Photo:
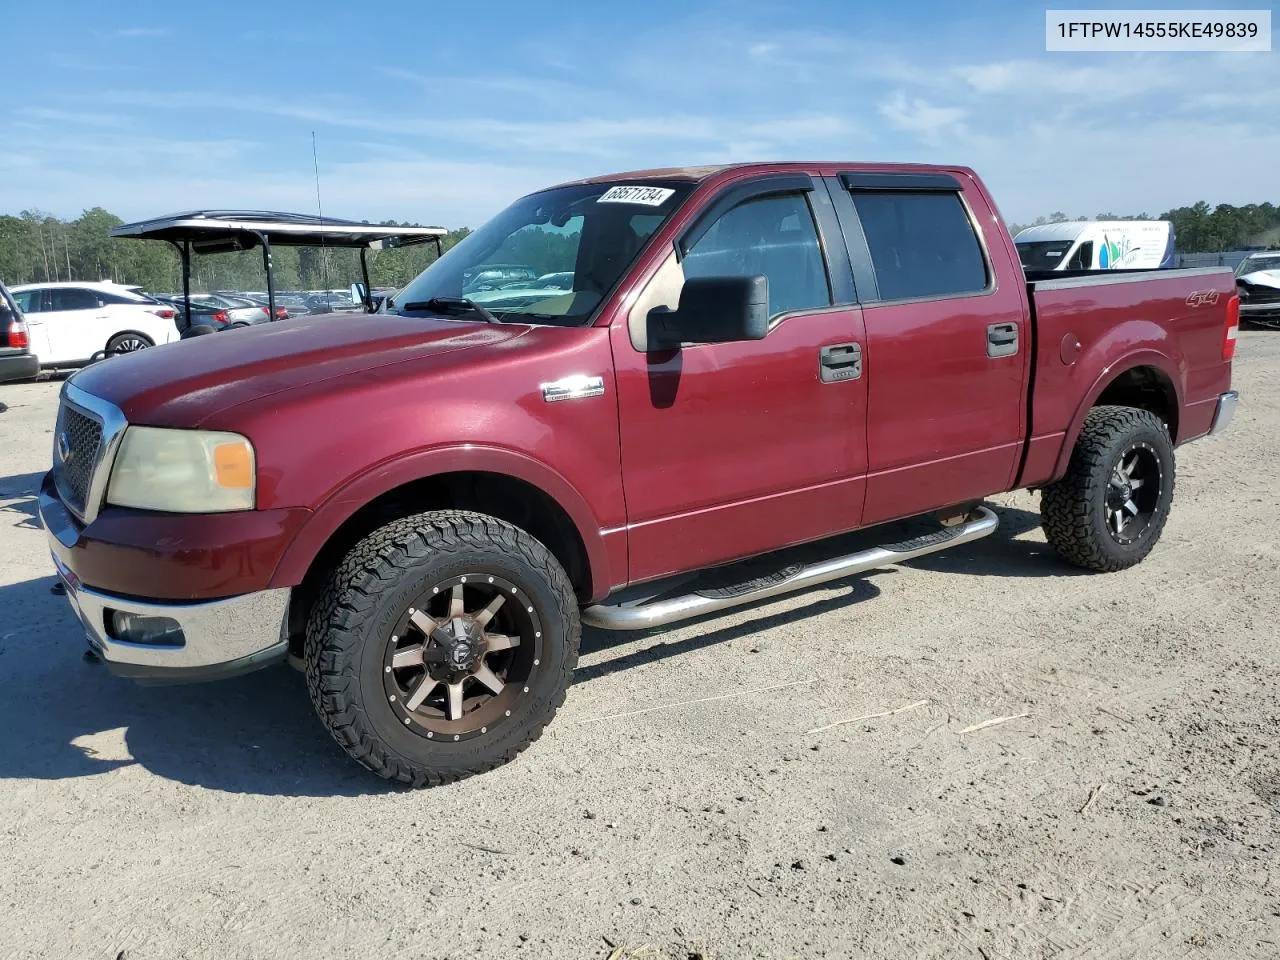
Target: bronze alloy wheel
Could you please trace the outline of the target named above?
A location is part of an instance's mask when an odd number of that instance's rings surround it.
[[[428,739],[459,741],[487,734],[518,710],[520,698],[528,693],[533,676],[542,662],[543,629],[531,600],[512,583],[498,576],[475,572],[442,580],[418,596],[401,614],[386,644],[383,665],[383,683],[390,707],[408,729]]]

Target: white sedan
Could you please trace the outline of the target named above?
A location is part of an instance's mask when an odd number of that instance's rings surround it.
[[[180,339],[173,309],[125,286],[107,282],[57,282],[14,286],[10,291],[26,318],[30,337],[30,350],[38,359],[41,368],[80,366],[107,355],[127,353]]]

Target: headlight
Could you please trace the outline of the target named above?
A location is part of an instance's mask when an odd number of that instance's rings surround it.
[[[108,484],[107,501],[114,505],[180,513],[203,513],[251,510],[255,507],[255,459],[253,447],[245,437],[233,433],[134,426],[128,426],[119,448]]]

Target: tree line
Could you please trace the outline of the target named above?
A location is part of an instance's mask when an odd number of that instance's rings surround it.
[[[24,211],[17,216],[0,215],[0,280],[10,286],[28,282],[105,280],[138,285],[152,292],[179,292],[182,286],[181,261],[177,251],[170,243],[110,238],[109,230],[124,221],[98,206],[69,221],[35,210]],[[361,278],[358,250],[297,247],[276,247],[272,250],[274,283],[279,290],[344,288]],[[261,250],[192,256],[192,291],[229,290],[266,290]],[[379,287],[401,287],[436,259],[435,243],[368,252],[371,283]],[[451,231],[442,240],[446,250],[468,235],[468,228]],[[381,225],[400,225],[388,220]]]
[[[1220,204],[1214,207],[1202,201],[1193,205],[1175,208],[1153,217],[1145,213],[1134,215],[1120,215],[1112,213],[1100,213],[1095,217],[1069,217],[1061,211],[1037,218],[1033,223],[1009,225],[1015,235],[1025,227],[1076,220],[1166,220],[1173,222],[1178,253],[1213,253],[1252,247],[1280,248],[1280,207],[1269,202],[1239,206]]]

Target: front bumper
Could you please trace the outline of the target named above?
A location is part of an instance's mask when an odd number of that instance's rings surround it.
[[[1242,300],[1239,307],[1239,314],[1242,319],[1251,320],[1263,319],[1274,320],[1280,320],[1280,300],[1271,300],[1251,303]]]
[[[1211,436],[1219,434],[1226,430],[1234,416],[1239,400],[1239,391],[1229,390],[1219,396],[1209,434]]]
[[[108,592],[85,584],[68,564],[79,533],[68,523],[60,503],[45,488],[39,502],[41,522],[46,531],[53,560],[71,607],[84,628],[88,642],[115,675],[153,682],[190,682],[217,679],[254,670],[284,658],[288,652],[287,617],[290,588],[265,589],[222,598],[190,600],[156,600]],[[175,624],[177,630],[158,643],[132,642],[117,634],[114,623],[115,613],[165,619]]]

